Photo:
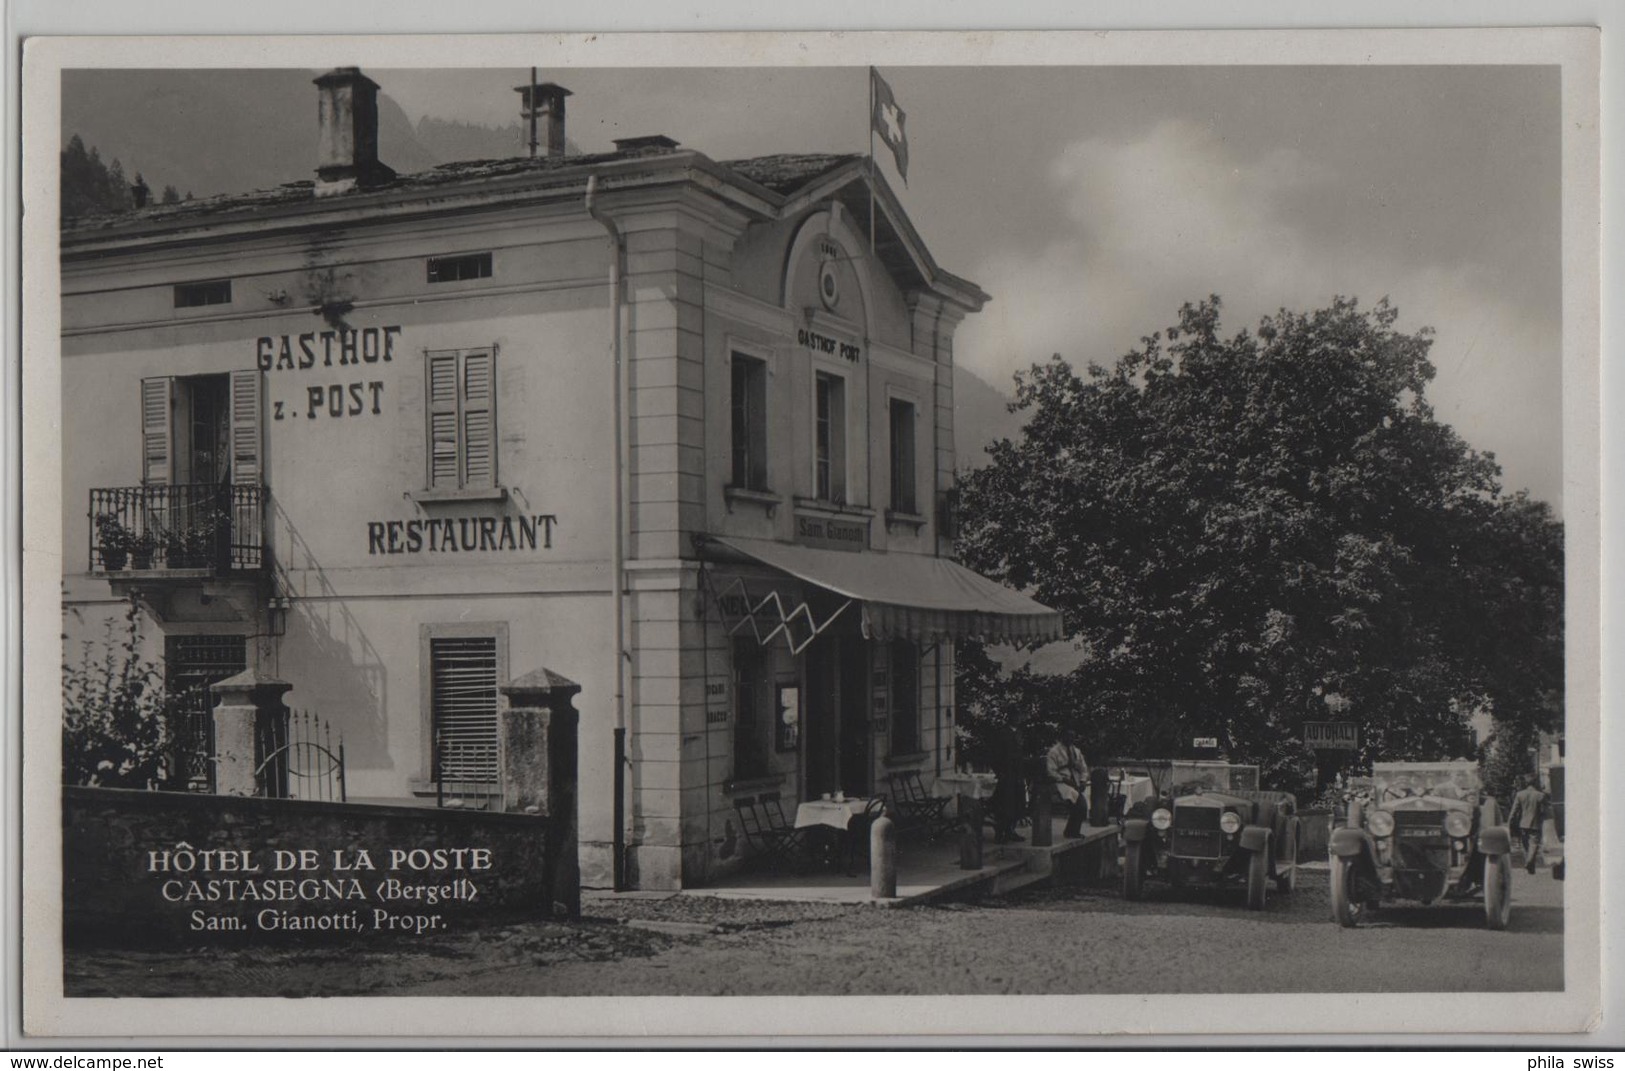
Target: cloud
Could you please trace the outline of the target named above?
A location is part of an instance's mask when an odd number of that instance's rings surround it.
[[[1431,325],[1439,332],[1432,356],[1440,374],[1430,392],[1441,419],[1453,424],[1473,445],[1497,452],[1511,487],[1527,486],[1553,504],[1560,500],[1559,324],[1529,312],[1484,262],[1437,263],[1408,262],[1399,251],[1372,247],[1350,194],[1359,177],[1339,173],[1288,147],[1245,158],[1201,123],[1166,120],[1135,140],[1085,139],[1062,148],[1049,168],[1054,229],[1042,248],[992,250],[970,273],[995,299],[962,327],[955,353],[970,370],[1005,388],[1013,372],[1058,352],[1076,366],[1112,363],[1144,335],[1173,323],[1180,305],[1218,292],[1224,300],[1226,329],[1235,332],[1281,307],[1309,310],[1341,293],[1370,305],[1387,294],[1401,310],[1401,329]],[[1317,213],[1312,240],[1304,213]]]

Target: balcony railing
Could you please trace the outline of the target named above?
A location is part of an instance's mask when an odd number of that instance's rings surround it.
[[[264,517],[265,487],[256,485],[192,484],[93,489],[90,493],[89,567],[92,572],[113,576],[126,571],[204,570],[217,574],[260,570],[264,565]]]

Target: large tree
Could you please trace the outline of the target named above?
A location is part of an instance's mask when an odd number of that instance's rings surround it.
[[[1016,377],[1017,408],[1029,414],[1022,436],[990,447],[991,464],[962,476],[960,553],[968,563],[1061,609],[1081,656],[1074,672],[1044,679],[995,675],[971,652],[960,697],[973,724],[978,710],[1045,709],[1054,720],[1071,720],[1098,752],[1169,756],[1189,748],[1193,736],[1216,736],[1232,759],[1261,762],[1278,783],[1308,779],[1311,756],[1299,742],[1305,720],[1357,721],[1366,758],[1443,757],[1468,751],[1467,718],[1480,709],[1509,724],[1549,728],[1560,715],[1562,532],[1546,505],[1501,491],[1499,466],[1437,420],[1426,399],[1431,331],[1396,332],[1396,309],[1342,299],[1308,315],[1283,311],[1232,337],[1221,336],[1219,298],[1182,308],[1177,325],[1148,338],[1109,369],[1092,365],[1082,377],[1058,357]]]

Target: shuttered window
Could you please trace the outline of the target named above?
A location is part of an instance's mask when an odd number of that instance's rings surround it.
[[[431,351],[426,354],[427,440],[427,484],[432,489],[475,489],[496,487],[495,348]]]
[[[231,482],[240,485],[259,485],[263,478],[263,466],[261,454],[261,373],[257,369],[230,373],[230,448]]]
[[[495,783],[498,779],[498,718],[497,714],[498,644],[496,636],[430,638],[429,642],[434,750],[432,778],[439,782],[468,782]]]
[[[162,485],[171,483],[172,430],[172,397],[175,381],[173,377],[143,378],[141,387],[142,447],[143,483],[147,485]]]

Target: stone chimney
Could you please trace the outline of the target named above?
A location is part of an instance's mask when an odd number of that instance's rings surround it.
[[[536,157],[544,146],[547,158],[558,159],[565,155],[566,137],[565,127],[566,111],[565,98],[572,94],[570,90],[553,83],[544,83],[537,85],[525,85],[514,88],[522,97],[521,117],[529,121],[531,135],[530,156]]]
[[[320,142],[315,195],[324,196],[386,184],[395,177],[395,172],[378,160],[378,131],[377,84],[355,67],[342,67],[331,70],[313,81],[319,89]]]

